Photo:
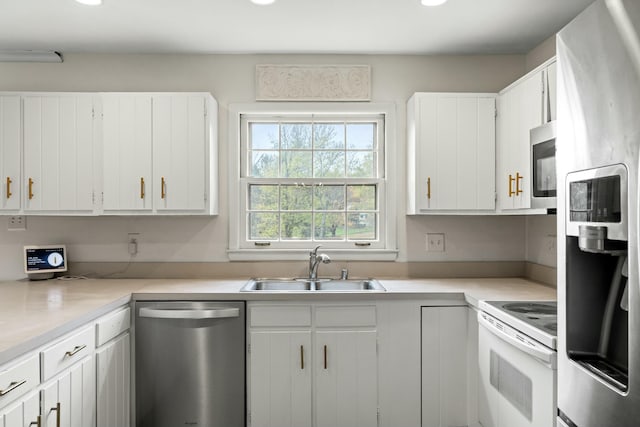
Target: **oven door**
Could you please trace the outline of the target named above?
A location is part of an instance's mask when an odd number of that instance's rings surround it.
[[[551,427],[556,425],[556,352],[523,336],[513,329],[483,312],[478,312],[479,325],[479,418],[483,427],[534,427],[547,426]]]

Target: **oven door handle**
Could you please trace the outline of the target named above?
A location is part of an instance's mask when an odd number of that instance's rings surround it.
[[[482,312],[478,312],[478,320],[480,324],[499,338],[515,347],[539,360],[549,366],[555,369],[557,365],[557,354],[555,351],[537,348],[529,345],[499,330],[484,317]]]

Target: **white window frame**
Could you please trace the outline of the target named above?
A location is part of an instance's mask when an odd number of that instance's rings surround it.
[[[395,163],[395,105],[385,103],[252,103],[250,104],[229,104],[228,136],[229,162],[229,244],[228,255],[231,260],[295,260],[307,258],[310,247],[318,244],[322,244],[322,251],[328,253],[336,260],[393,260],[397,259],[396,234],[396,206],[394,189]],[[243,118],[274,117],[283,116],[283,123],[290,118],[299,118],[304,116],[320,121],[325,118],[334,118],[339,117],[357,120],[374,116],[382,116],[382,128],[378,127],[384,142],[378,148],[378,178],[359,180],[363,182],[375,182],[377,186],[377,200],[379,215],[378,224],[378,236],[376,241],[363,240],[357,242],[315,242],[303,241],[272,242],[267,246],[258,246],[252,241],[247,240],[246,214],[247,192],[248,184],[252,179],[243,176],[242,168],[247,166],[243,157],[246,153],[246,141],[242,140],[246,133],[242,131]],[[340,179],[322,179],[323,183],[339,182],[346,183]],[[349,183],[358,184],[359,179],[349,179]],[[279,179],[272,179],[269,183],[280,183]]]

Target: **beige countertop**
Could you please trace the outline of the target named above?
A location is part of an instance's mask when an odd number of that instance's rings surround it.
[[[556,289],[520,278],[494,278],[466,279],[380,279],[387,292],[253,292],[238,292],[245,283],[245,279],[214,280],[176,279],[102,279],[56,280],[32,282],[26,280],[0,282],[0,365],[27,352],[31,351],[68,332],[107,313],[132,300],[204,299],[262,301],[335,301],[386,300],[409,299],[419,301],[464,301],[477,307],[479,300],[556,300]]]

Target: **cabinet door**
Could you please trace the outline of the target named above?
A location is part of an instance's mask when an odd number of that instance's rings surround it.
[[[315,334],[315,411],[316,427],[369,427],[377,425],[378,400],[377,385],[377,331],[320,331]]]
[[[6,411],[4,415],[0,415],[0,427],[28,427],[32,425],[36,425],[40,412],[40,405],[39,394],[35,393],[22,399],[11,408]]]
[[[308,427],[312,426],[311,413],[311,333],[306,331],[302,332],[276,331],[250,332],[250,423],[252,427]]]
[[[103,210],[109,212],[127,211],[131,212],[140,211],[150,211],[152,207],[153,192],[152,177],[152,107],[151,95],[104,95],[103,103]]]
[[[531,181],[530,130],[543,124],[543,72],[541,71],[530,76],[507,91],[502,93],[498,113],[498,153],[498,204],[500,209],[528,209],[531,205]]]
[[[126,427],[130,426],[130,333],[126,333],[100,348],[96,353],[97,367],[97,427],[109,427],[113,426]]]
[[[0,211],[19,211],[21,199],[21,127],[21,101],[19,96],[0,96],[0,176],[2,183],[0,190]]]
[[[207,178],[206,164],[208,151],[207,146],[205,95],[161,95],[153,97],[153,136],[155,201],[154,206],[157,211],[204,211],[206,203],[205,197]]]
[[[96,425],[95,416],[96,393],[95,388],[95,365],[93,357],[87,357],[51,382],[42,390],[42,403],[43,425],[47,427],[91,427]],[[61,423],[56,422],[58,416]]]
[[[93,118],[94,104],[93,97],[89,95],[48,95],[46,96],[26,96],[22,99],[24,104],[23,119],[25,211],[48,212],[56,211],[79,212],[91,212],[93,208],[93,159],[94,155]]]
[[[418,205],[421,210],[493,210],[495,206],[495,97],[469,94],[416,94],[419,106],[416,110],[419,116],[416,125],[416,134],[419,156],[415,169],[417,177],[409,177],[417,180],[420,198]]]
[[[467,307],[422,307],[422,427],[443,427],[468,425],[467,404]]]

